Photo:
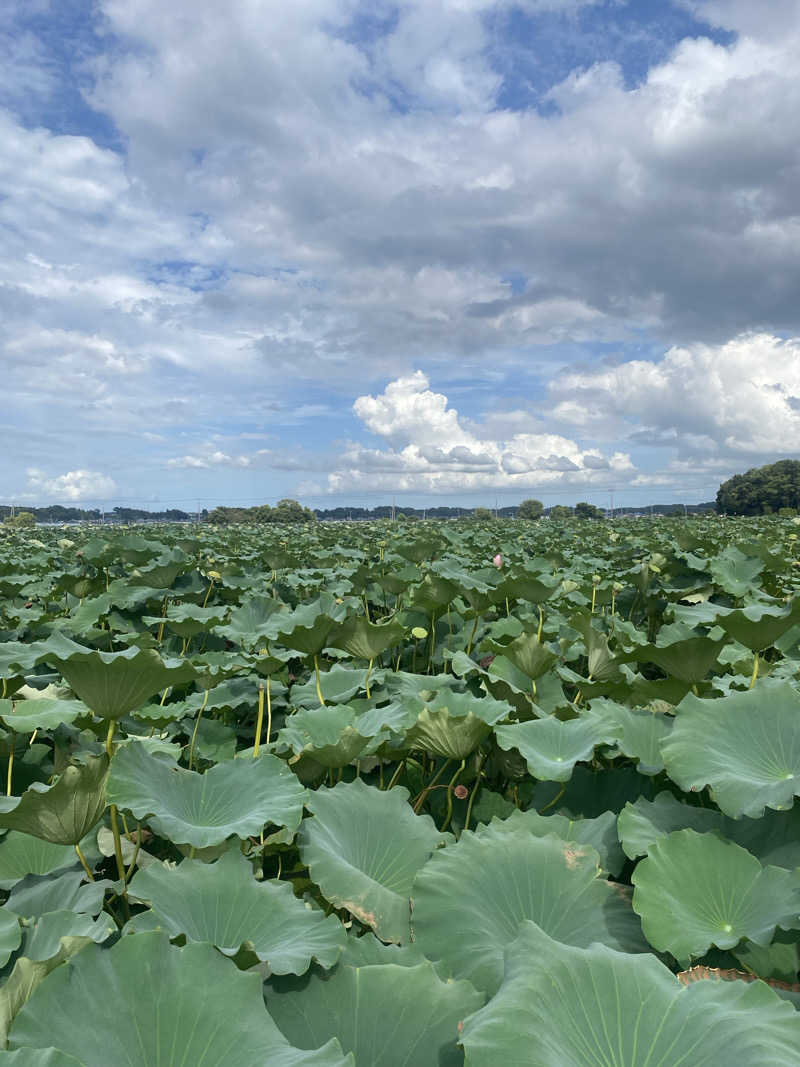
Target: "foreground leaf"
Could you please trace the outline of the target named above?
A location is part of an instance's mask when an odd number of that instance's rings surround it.
[[[0,826],[23,832],[56,844],[75,845],[97,824],[106,809],[106,783],[108,772],[107,756],[87,757],[85,764],[67,766],[56,783],[50,787],[36,781],[21,797],[0,797]]]

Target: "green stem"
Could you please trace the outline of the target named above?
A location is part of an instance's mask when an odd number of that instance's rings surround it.
[[[369,685],[370,676],[372,671],[374,659],[370,657],[365,682],[366,697],[370,700],[371,696]]]
[[[448,758],[442,765],[425,788],[422,791],[417,799],[413,809],[415,813],[419,812],[428,794],[438,781],[445,769],[449,766],[452,760]]]
[[[431,674],[433,669],[433,661],[435,646],[436,620],[435,613],[431,619],[431,628],[430,641],[428,665],[428,674]]]
[[[78,844],[74,844],[74,849],[80,861],[89,880],[93,882],[95,879],[93,874]]]
[[[14,758],[14,735],[13,731],[9,731],[10,747],[7,778],[7,795],[12,797],[12,781]]]
[[[205,596],[202,606],[204,609],[207,605],[207,603],[214,584],[214,578],[210,578],[210,583]]]
[[[192,770],[193,759],[195,743],[200,720],[207,703],[210,691],[206,690],[203,702],[196,719],[190,744],[188,765],[188,769]]]
[[[544,619],[543,612],[541,605],[538,605],[539,619],[539,624],[537,632],[537,641],[541,644],[541,640],[543,631],[543,623]]]
[[[480,616],[476,615],[471,633],[468,642],[466,650],[466,654],[470,655],[477,628],[479,617]]]
[[[543,808],[539,809],[539,813],[542,814],[550,808],[554,806],[561,798],[565,792],[566,788],[566,782],[561,788],[554,798],[549,802]]]
[[[466,763],[466,759],[462,759],[461,763],[453,775],[447,787],[447,812],[445,820],[441,828],[443,833],[447,829],[451,822],[453,811],[453,790],[458,778],[465,767]]]
[[[753,670],[749,686],[749,690],[753,688],[756,682],[758,674],[759,666],[759,653],[756,651],[754,654],[754,663]]]
[[[401,760],[399,764],[391,779],[387,788],[388,791],[395,785],[399,778],[405,766],[405,760]]]
[[[321,706],[327,706],[322,693],[320,673],[318,660],[318,656],[315,654],[313,658],[315,672],[316,688],[319,701]]]
[[[123,885],[123,891],[122,896],[125,897],[127,884],[126,873],[122,852],[121,843],[121,838],[118,819],[118,811],[116,805],[112,804],[110,807],[110,816],[112,829],[114,840],[114,848],[118,874],[119,878]]]
[[[463,830],[468,830],[476,795],[480,787],[482,770],[486,757],[481,756],[476,775],[476,780],[469,798]]]
[[[254,760],[258,756],[260,745],[260,738],[263,725],[264,709],[264,684],[259,681],[258,688],[258,711],[253,756]]]

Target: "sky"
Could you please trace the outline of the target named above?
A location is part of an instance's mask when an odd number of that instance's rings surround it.
[[[532,495],[548,505],[588,500],[601,506],[712,500],[720,483],[734,473],[800,453],[800,0],[225,0],[4,0],[0,7],[0,503],[195,508],[273,502],[288,495],[308,505],[510,505]]]

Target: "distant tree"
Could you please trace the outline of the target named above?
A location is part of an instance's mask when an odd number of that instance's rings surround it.
[[[26,511],[22,511],[13,516],[9,516],[4,520],[4,524],[14,528],[29,528],[36,525],[36,521],[34,515],[30,512]]]
[[[576,517],[583,519],[598,518],[603,516],[602,510],[587,502],[577,502],[574,510]]]
[[[735,475],[722,484],[717,492],[716,503],[717,511],[732,515],[751,515],[768,514],[786,507],[795,508],[800,507],[800,460],[782,460],[773,464],[749,470],[745,473]]]
[[[570,507],[562,505],[555,505],[550,510],[550,518],[558,521],[568,519],[573,516],[573,511]]]
[[[478,507],[473,510],[472,515],[474,519],[481,521],[488,520],[493,518],[493,514],[490,509],[483,507]]]
[[[284,523],[299,523],[316,522],[316,515],[310,509],[303,507],[297,500],[285,498],[278,502],[272,510],[272,516],[270,521]]]
[[[523,500],[519,506],[518,515],[519,519],[532,520],[540,519],[544,511],[544,507],[541,501],[532,498]]]

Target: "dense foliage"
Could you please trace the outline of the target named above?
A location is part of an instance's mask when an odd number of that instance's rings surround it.
[[[751,516],[779,512],[783,509],[792,509],[793,514],[800,506],[800,460],[783,460],[773,464],[750,470],[743,474],[735,475],[720,486],[716,497],[717,510],[722,514]]]
[[[0,764],[7,795],[0,799],[0,1062],[48,1067],[131,1065],[423,1067],[718,1065],[800,1064],[800,805],[800,584],[797,523],[788,518],[523,522],[481,522],[199,526],[69,532],[0,528]]]

